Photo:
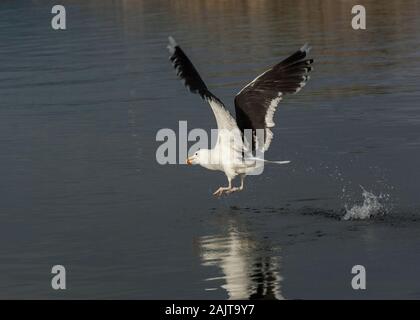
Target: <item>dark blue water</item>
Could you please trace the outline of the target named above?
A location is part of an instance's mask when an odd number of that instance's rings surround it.
[[[310,1],[131,1],[61,1],[67,10],[67,31],[55,31],[50,26],[52,1],[1,1],[0,11],[0,298],[224,298],[420,298],[418,268],[420,264],[419,246],[420,116],[420,35],[420,4],[416,1],[388,1],[386,5],[366,0],[367,31],[356,31],[351,28],[351,2]],[[223,174],[183,165],[159,165],[156,161],[156,132],[164,127],[178,131],[178,120],[188,120],[188,128],[214,129],[216,123],[208,106],[185,89],[170,66],[166,47],[168,35],[174,36],[196,65],[211,90],[231,108],[235,94],[254,77],[307,42],[313,47],[311,54],[316,61],[310,82],[298,95],[284,98],[276,113],[273,143],[265,157],[293,161],[289,166],[267,166],[263,175],[246,178],[245,191],[216,200],[211,193],[226,182]],[[351,268],[358,263],[366,266],[368,291],[354,291],[351,287]],[[51,266],[63,264],[67,271],[67,291],[51,290]],[[364,220],[344,221],[341,217],[357,204],[373,216]],[[373,194],[380,205],[378,212],[365,205],[360,185]]]

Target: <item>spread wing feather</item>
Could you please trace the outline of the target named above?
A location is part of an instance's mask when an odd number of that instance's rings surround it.
[[[313,59],[306,59],[308,53],[310,48],[305,44],[302,48],[260,75],[244,87],[235,97],[235,105],[236,119],[239,129],[243,132],[246,130],[252,130],[252,150],[258,149],[263,151],[267,150],[271,142],[273,135],[270,128],[274,126],[273,117],[278,104],[282,100],[284,95],[289,94],[296,93],[304,87],[309,79],[309,74],[312,70]],[[257,129],[262,129],[264,134],[260,135],[256,135]]]
[[[190,91],[190,92],[199,94],[202,98],[210,104],[216,119],[218,129],[237,129],[236,121],[225,107],[222,101],[213,94],[209,90],[196,69],[185,53],[172,37],[169,37],[169,43],[168,48],[170,52],[170,59],[179,77],[183,80],[185,85]]]

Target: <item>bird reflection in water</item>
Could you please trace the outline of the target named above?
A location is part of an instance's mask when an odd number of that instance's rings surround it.
[[[206,279],[211,287],[205,290],[217,290],[215,287],[215,282],[222,281],[223,285],[219,286],[226,291],[230,299],[284,299],[281,292],[281,284],[282,278],[279,273],[279,259],[278,252],[271,247],[266,239],[257,240],[256,236],[241,230],[236,220],[231,217],[226,224],[224,220],[226,231],[219,235],[204,236],[199,239],[202,263],[205,266],[215,266],[221,269],[223,275],[220,277],[215,277]]]

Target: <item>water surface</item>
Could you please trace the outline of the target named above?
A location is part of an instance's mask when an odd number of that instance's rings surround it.
[[[350,27],[352,1],[156,1],[127,0],[121,1],[62,1],[67,10],[67,31],[53,31],[50,26],[52,1],[1,1],[0,6],[0,193],[0,298],[184,298],[207,299],[246,298],[289,299],[326,298],[420,298],[418,269],[420,262],[419,224],[420,138],[419,81],[420,65],[420,3],[412,1],[365,2],[368,15],[366,31],[355,31]],[[285,98],[275,116],[274,139],[266,158],[292,160],[290,166],[266,167],[264,175],[247,178],[244,192],[220,199],[212,198],[212,192],[226,182],[223,174],[179,165],[160,166],[155,159],[157,131],[162,128],[178,129],[178,121],[187,119],[189,128],[214,129],[215,121],[208,106],[196,96],[189,94],[178,80],[168,60],[166,45],[168,34],[175,37],[194,62],[212,91],[232,108],[234,96],[249,80],[309,41],[316,66],[308,85],[298,95]],[[361,186],[381,198],[384,210],[367,220],[343,221],[346,209],[363,203]],[[68,290],[59,292],[50,289],[51,266],[58,264],[66,266]],[[368,275],[368,291],[355,291],[350,287],[352,265],[364,264]]]

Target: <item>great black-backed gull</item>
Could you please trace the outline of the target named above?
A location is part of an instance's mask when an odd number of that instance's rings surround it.
[[[273,117],[278,104],[286,94],[298,93],[309,79],[309,73],[312,69],[313,59],[305,59],[311,47],[306,44],[299,50],[261,74],[243,88],[236,96],[234,101],[235,107],[236,121],[232,116],[218,97],[211,93],[190,60],[173,38],[169,36],[169,43],[170,59],[178,75],[184,82],[187,88],[193,93],[198,93],[204,100],[208,102],[216,118],[218,133],[216,146],[211,149],[200,149],[186,160],[187,165],[198,164],[208,169],[222,171],[226,174],[228,181],[228,186],[218,188],[213,194],[219,196],[225,193],[230,193],[243,190],[244,186],[244,177],[261,169],[265,162],[284,164],[291,161],[269,161],[260,156],[268,149],[272,140],[273,134],[270,128],[274,126]],[[239,175],[241,179],[240,187],[232,187],[232,180]]]

